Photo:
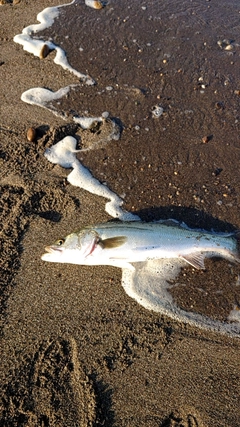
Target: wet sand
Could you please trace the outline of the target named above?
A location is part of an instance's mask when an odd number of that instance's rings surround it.
[[[2,306],[1,387],[2,403],[0,424],[4,426],[147,426],[151,427],[234,426],[240,424],[239,339],[185,325],[145,309],[127,296],[121,285],[121,269],[100,266],[94,268],[43,263],[40,258],[45,245],[86,224],[110,220],[104,209],[105,200],[66,183],[67,170],[49,163],[43,155],[45,149],[70,133],[88,141],[90,132],[85,137],[72,120],[74,113],[100,116],[106,110],[122,129],[121,139],[77,155],[95,176],[124,199],[124,208],[147,220],[172,217],[186,222],[189,226],[222,231],[231,231],[240,227],[239,216],[239,98],[240,33],[238,1],[231,1],[226,10],[226,2],[147,2],[111,2],[100,11],[88,8],[81,2],[67,8],[53,26],[44,32],[44,38],[51,37],[66,50],[70,64],[76,69],[93,77],[96,82],[94,88],[82,85],[53,106],[70,118],[64,121],[46,110],[23,103],[19,98],[26,89],[39,86],[55,90],[79,81],[75,77],[52,62],[53,52],[42,61],[26,52],[11,40],[26,26],[36,22],[36,16],[44,7],[53,6],[52,2],[43,0],[39,8],[34,1],[22,1],[18,4],[0,5],[1,76],[0,171],[1,189],[1,302]],[[230,306],[240,302],[240,292],[236,282],[240,268],[223,260],[208,260],[206,271],[198,272],[187,266],[177,280],[183,285],[174,289],[173,295],[177,303],[186,310],[190,308],[220,320],[225,320]],[[37,127],[37,142],[29,142],[26,137],[28,127]],[[164,110],[160,118],[154,118],[152,111],[158,103]],[[226,39],[232,47],[226,50]]]

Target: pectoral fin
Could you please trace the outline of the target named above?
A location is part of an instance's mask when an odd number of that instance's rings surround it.
[[[195,268],[198,269],[205,269],[204,260],[205,256],[203,253],[199,252],[197,253],[189,254],[185,255],[181,255],[180,258],[184,260]]]
[[[99,241],[99,243],[103,249],[110,249],[118,247],[122,245],[126,242],[127,238],[126,236],[118,236],[114,237],[105,239]]]

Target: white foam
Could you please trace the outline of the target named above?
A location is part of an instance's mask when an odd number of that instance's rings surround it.
[[[76,150],[76,140],[74,137],[68,136],[63,139],[56,144],[46,150],[44,155],[51,163],[58,164],[63,167],[65,168],[69,168],[74,167],[75,163],[77,161],[75,153],[76,153],[80,150]]]
[[[73,118],[74,122],[79,124],[82,128],[83,129],[88,129],[94,124],[92,123],[98,122],[102,122],[103,120],[103,116],[99,117],[75,117]]]
[[[75,138],[68,136],[56,144],[46,150],[45,155],[48,160],[54,164],[58,164],[66,168],[73,168],[72,172],[68,176],[68,180],[72,185],[77,186],[92,193],[110,200],[110,201],[106,203],[105,208],[106,212],[114,218],[118,218],[124,221],[135,220],[139,220],[138,216],[128,212],[121,208],[123,203],[122,199],[118,196],[105,185],[99,182],[91,173],[88,169],[84,167],[76,157],[77,152],[76,147],[77,142]]]
[[[62,6],[49,7],[45,9],[37,15],[37,20],[41,23],[37,24],[34,24],[24,28],[21,34],[16,35],[13,40],[17,43],[22,45],[23,49],[39,57],[42,49],[44,45],[48,46],[50,50],[55,50],[56,54],[54,62],[59,65],[64,69],[69,71],[75,75],[81,80],[85,82],[88,85],[92,85],[96,82],[89,76],[82,73],[76,70],[68,63],[65,52],[60,47],[49,41],[45,41],[36,38],[32,38],[32,34],[35,34],[51,26],[56,18],[60,13],[59,9],[73,4],[76,2],[74,0],[70,3],[61,5]]]
[[[69,118],[68,115],[61,112],[51,105],[51,102],[62,98],[68,94],[71,89],[78,86],[73,84],[62,88],[55,92],[48,89],[42,88],[40,87],[32,88],[22,93],[21,98],[22,101],[32,105],[35,105],[46,109],[50,111],[57,116],[62,118],[65,120]],[[78,117],[76,116],[72,118],[74,122],[79,124],[83,129],[87,129],[91,127],[94,122],[103,122],[103,116],[95,117]],[[112,139],[116,139],[113,133]]]
[[[36,88],[32,88],[24,92],[21,96],[21,100],[29,104],[34,105],[35,105],[46,108],[46,104],[52,101],[58,100],[64,96],[70,91],[71,85],[69,85],[54,92],[47,89],[38,87]]]
[[[134,263],[135,270],[127,269],[123,269],[122,278],[122,284],[127,294],[148,310],[152,310],[161,313],[178,321],[190,324],[200,328],[212,330],[234,336],[240,336],[240,311],[236,309],[231,312],[228,319],[232,323],[216,321],[206,316],[192,312],[188,312],[182,309],[175,304],[169,290],[173,286],[177,286],[176,284],[172,285],[169,282],[174,280],[179,273],[181,268],[185,265],[183,261],[178,259],[170,260],[165,260],[161,259],[148,261],[144,263]]]

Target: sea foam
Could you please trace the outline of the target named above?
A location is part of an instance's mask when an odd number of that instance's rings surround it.
[[[55,50],[56,52],[54,62],[59,65],[64,69],[69,71],[78,77],[82,81],[88,85],[93,85],[95,82],[91,77],[80,72],[76,70],[68,63],[66,55],[63,49],[56,45],[52,42],[48,41],[44,41],[40,39],[34,38],[32,36],[37,33],[53,25],[55,19],[59,16],[60,8],[74,4],[75,0],[70,3],[61,5],[62,6],[49,7],[45,9],[37,15],[37,20],[41,23],[37,24],[30,25],[24,28],[21,34],[16,35],[13,40],[17,43],[22,45],[23,49],[36,56],[40,57],[44,45],[48,46],[49,50]]]
[[[106,186],[96,179],[87,168],[84,167],[76,157],[77,150],[76,149],[77,141],[74,137],[68,136],[56,144],[46,150],[45,157],[52,163],[61,165],[63,167],[73,169],[68,176],[68,180],[72,185],[77,186],[99,196],[109,199],[105,206],[106,213],[115,218],[118,218],[124,221],[128,221],[139,220],[139,217],[122,209],[123,200]]]

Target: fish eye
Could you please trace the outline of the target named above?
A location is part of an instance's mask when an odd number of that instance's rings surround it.
[[[57,239],[56,245],[59,246],[63,245],[65,241],[65,239],[59,239],[58,241]]]

